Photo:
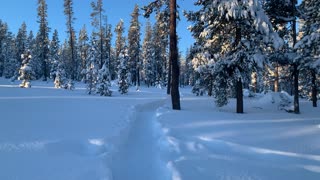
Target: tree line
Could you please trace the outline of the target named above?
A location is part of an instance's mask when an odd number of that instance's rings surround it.
[[[299,104],[299,97],[310,97],[315,107],[317,106],[317,98],[319,87],[319,67],[320,17],[316,11],[320,8],[320,3],[316,0],[304,0],[298,5],[296,0],[201,0],[195,1],[194,5],[198,7],[196,11],[182,12],[191,24],[190,30],[196,42],[188,49],[185,58],[181,58],[177,48],[178,38],[176,31],[176,21],[180,14],[175,0],[155,0],[141,9],[136,5],[133,10],[127,37],[125,34],[124,23],[121,19],[114,29],[107,21],[102,0],[91,1],[92,12],[91,17],[93,30],[89,36],[85,25],[77,35],[73,25],[75,20],[72,0],[64,0],[64,9],[68,38],[60,43],[58,31],[54,29],[51,41],[48,36],[51,30],[48,26],[46,0],[38,0],[38,16],[39,30],[34,37],[32,30],[28,35],[26,24],[22,24],[16,36],[8,30],[8,25],[0,20],[0,76],[13,79],[17,79],[26,65],[21,63],[21,55],[30,49],[32,57],[27,66],[32,68],[30,79],[54,80],[56,88],[66,87],[72,87],[73,81],[82,81],[86,83],[89,94],[95,93],[106,96],[111,96],[110,85],[112,80],[117,80],[120,93],[127,93],[129,86],[136,86],[137,91],[142,82],[148,86],[167,87],[168,94],[174,94],[172,98],[174,109],[180,109],[178,85],[193,85],[193,92],[199,95],[204,94],[215,97],[215,101],[218,106],[226,105],[231,97],[237,98],[236,112],[243,113],[243,89],[249,89],[252,94],[271,91],[286,91],[294,95],[294,107],[293,112],[300,113]],[[154,13],[156,23],[146,22],[143,39],[141,39],[141,25],[138,18],[142,15],[147,17]],[[115,46],[110,45],[115,34]],[[297,32],[297,21],[299,21],[299,32]]]
[[[13,80],[25,78],[20,76],[23,65],[21,55],[28,52],[33,56],[27,67],[32,67],[32,71],[30,75],[30,79],[41,79],[45,81],[52,80],[57,88],[67,87],[75,81],[84,81],[88,86],[88,94],[96,93],[109,96],[111,92],[108,88],[112,80],[118,80],[119,90],[122,93],[127,93],[129,86],[136,86],[137,91],[141,83],[151,86],[167,87],[168,83],[169,53],[169,11],[168,7],[162,8],[157,8],[154,25],[147,19],[144,39],[141,39],[141,24],[139,20],[143,13],[137,4],[133,9],[130,24],[127,35],[125,35],[125,28],[123,20],[119,20],[119,22],[114,28],[107,21],[107,16],[104,9],[102,0],[95,0],[91,2],[92,11],[90,15],[92,20],[90,25],[94,28],[90,34],[85,24],[77,34],[74,28],[75,20],[72,0],[64,0],[64,12],[66,20],[67,34],[67,38],[60,42],[58,29],[53,30],[51,39],[48,37],[52,30],[48,25],[47,5],[46,0],[38,0],[37,14],[39,27],[38,32],[27,32],[27,26],[24,22],[19,29],[16,35],[9,31],[8,25],[4,22],[0,20],[0,55],[0,75]],[[115,46],[112,46],[112,39],[115,35]]]

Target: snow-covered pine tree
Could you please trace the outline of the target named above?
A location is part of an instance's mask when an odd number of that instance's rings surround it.
[[[200,0],[195,3],[200,7],[199,11],[186,13],[187,18],[194,23],[190,30],[196,39],[199,52],[208,54],[204,56],[209,59],[214,79],[214,93],[217,105],[225,105],[227,98],[224,97],[228,87],[232,86],[236,89],[237,105],[237,113],[243,113],[243,83],[248,83],[253,69],[256,65],[262,67],[265,59],[265,51],[271,43],[275,49],[279,48],[282,44],[282,39],[272,30],[272,26],[261,5],[258,0],[214,0],[210,1]]]
[[[128,93],[130,77],[129,67],[128,66],[129,60],[128,51],[127,47],[123,47],[125,48],[120,52],[119,56],[120,64],[118,68],[119,69],[118,74],[118,84],[119,88],[118,90],[121,94],[125,94]]]
[[[131,82],[137,89],[138,90],[140,86],[140,71],[141,67],[140,56],[140,40],[141,32],[140,34],[139,10],[139,6],[135,5],[134,9],[131,15],[131,20],[129,29],[128,34],[128,48],[129,62],[129,66],[131,77]]]
[[[99,65],[100,57],[98,52],[99,44],[97,44],[97,40],[95,35],[92,32],[91,39],[91,43],[89,53],[89,58],[87,64],[86,76],[87,90],[88,94],[91,94],[96,92],[97,88],[97,82],[99,70]]]
[[[170,29],[169,30],[167,35],[167,37],[169,33],[170,41],[170,49],[169,66],[169,70],[172,74],[172,76],[168,76],[171,77],[171,81],[168,77],[168,85],[167,94],[171,93],[172,107],[175,110],[180,110],[181,108],[180,103],[179,82],[179,72],[178,51],[178,46],[177,48],[178,40],[176,31],[177,27],[177,17],[178,12],[177,7],[177,1],[175,0],[154,0],[147,6],[143,8],[145,11],[145,17],[147,17],[156,9],[163,7],[167,9],[169,21],[165,21],[170,23],[169,24],[168,28],[166,30]],[[168,87],[171,86],[171,88]]]
[[[4,52],[3,47],[4,41],[5,41],[8,29],[6,22],[5,24],[0,18],[0,77],[2,77],[4,72],[4,60],[5,62],[4,57],[5,59],[4,55],[3,50]]]
[[[117,75],[115,64],[116,64],[114,54],[114,50],[112,46],[112,36],[113,38],[112,30],[112,26],[110,23],[109,25],[106,17],[105,24],[105,37],[106,37],[104,42],[106,51],[106,58],[109,71],[111,80],[115,80]]]
[[[71,80],[72,81],[76,80],[78,63],[77,60],[76,49],[76,37],[74,27],[74,20],[75,22],[73,7],[73,0],[64,0],[64,13],[66,17],[66,22],[68,38],[68,42],[69,56],[66,56],[65,64],[67,73]]]
[[[50,76],[51,79],[55,80],[57,70],[58,70],[59,61],[60,57],[60,44],[58,32],[59,31],[55,30],[54,31],[51,42],[50,41],[49,56],[49,62]]]
[[[27,41],[26,48],[30,50],[35,49],[33,48],[37,45],[35,45],[35,40],[34,35],[32,29],[31,32],[30,30],[27,38]]]
[[[271,86],[263,89],[268,90],[274,90],[275,92],[286,91],[291,91],[292,87],[292,80],[291,76],[289,72],[289,66],[290,62],[289,55],[292,51],[292,47],[290,50],[290,43],[292,43],[292,34],[290,28],[290,23],[294,18],[292,8],[291,0],[265,0],[263,7],[265,9],[266,13],[269,17],[274,29],[284,41],[284,46],[280,49],[276,50],[272,49],[269,56],[269,62],[267,68],[268,73],[264,73],[265,75],[266,84]],[[259,75],[259,72],[256,73]]]
[[[33,49],[30,49],[32,56],[32,61],[30,63],[32,67],[35,74],[35,79],[41,79],[39,78],[43,77],[43,64],[41,56],[42,49],[41,46],[38,45],[42,43],[40,42],[42,38],[40,37],[40,33],[38,32],[35,38],[35,42],[34,40],[35,45]]]
[[[53,78],[54,76],[54,82],[55,88],[64,88],[67,86],[65,85],[67,82],[66,75],[63,62],[60,60],[62,59],[58,60],[57,64],[57,68],[55,72],[54,73]]]
[[[66,61],[65,61],[69,55],[68,45],[67,41],[65,41],[60,50],[61,51],[61,55],[60,53],[59,58],[56,72],[55,73],[55,78],[54,80],[55,88],[66,88],[67,86],[68,81],[67,77],[66,68]]]
[[[99,58],[98,65],[98,66],[100,70],[105,63],[106,59],[105,60],[106,56],[105,54],[106,52],[104,46],[105,33],[103,32],[105,31],[103,25],[103,16],[104,11],[103,6],[103,1],[101,0],[97,0],[97,2],[91,2],[92,12],[90,15],[92,19],[91,25],[94,27],[94,32],[93,30],[92,36],[97,36],[95,37],[96,41],[95,44],[96,48],[95,49],[97,54],[96,57]]]
[[[27,51],[27,52],[21,55],[22,63],[22,65],[19,71],[20,77],[19,75],[19,80],[22,80],[21,84],[19,86],[22,88],[30,88],[31,86],[31,82],[30,82],[34,73],[31,65],[30,64],[31,59],[32,57],[30,51]]]
[[[145,36],[144,39],[142,47],[143,68],[144,81],[148,87],[154,85],[155,77],[154,71],[155,67],[153,53],[152,31],[152,29],[150,21],[148,20],[146,24]]]
[[[41,76],[43,76],[43,80],[46,81],[47,81],[48,78],[50,73],[49,68],[48,61],[49,63],[49,42],[50,44],[49,36],[50,28],[48,27],[47,12],[47,5],[46,0],[38,0],[38,16],[39,28],[37,45],[38,47],[38,52],[37,57],[41,63]]]
[[[317,77],[320,73],[319,69],[320,67],[320,15],[318,11],[320,7],[320,2],[316,0],[303,0],[300,6],[301,18],[303,22],[301,30],[302,37],[300,41],[296,44],[295,49],[297,49],[299,56],[296,58],[299,59],[299,63],[300,67],[299,68],[302,74],[304,74],[303,78],[300,80],[305,85],[302,87],[309,87],[307,92],[311,92],[311,97],[314,107],[317,107],[317,98],[318,88],[317,84],[319,83]]]
[[[100,70],[99,69],[97,80],[97,94],[101,95],[102,96],[110,96],[112,95],[112,91],[108,88],[111,86],[110,77],[109,69],[107,68],[107,64],[106,62]]]
[[[153,49],[154,67],[155,67],[154,70],[155,74],[154,78],[155,86],[161,88],[165,85],[164,80],[165,82],[163,75],[163,66],[162,57],[161,52],[162,54],[161,43],[160,28],[158,23],[155,23],[153,27],[153,36],[152,34],[153,40],[152,39],[153,45]]]
[[[186,80],[187,82],[185,83],[191,86],[193,86],[195,83],[195,71],[193,69],[192,64],[192,60],[194,55],[192,49],[193,49],[192,46],[188,49],[187,48],[186,55],[186,63],[187,69]]]
[[[3,39],[1,44],[0,46],[2,46],[1,49],[2,50],[0,56],[2,56],[3,60],[4,60],[3,65],[4,67],[3,72],[3,76],[6,78],[11,78],[12,81],[16,80],[18,76],[19,72],[19,68],[21,67],[20,59],[19,62],[16,58],[16,52],[15,54],[16,48],[15,39],[12,33],[11,32],[7,32],[5,39]]]
[[[115,30],[116,35],[115,50],[115,62],[114,67],[116,67],[116,71],[118,75],[120,64],[120,53],[124,51],[124,48],[126,44],[126,39],[123,35],[124,31],[124,23],[122,19],[121,19],[116,26],[114,32]]]
[[[89,39],[87,31],[85,24],[80,31],[79,34],[78,44],[79,50],[79,57],[81,62],[80,63],[80,79],[85,82],[86,76],[86,69],[89,56],[89,48],[90,48],[88,43]]]
[[[26,52],[27,48],[26,45],[27,47],[27,26],[25,22],[23,22],[19,29],[15,40],[16,42],[16,59],[21,59],[21,54],[24,54]],[[22,64],[18,65],[21,66],[21,65]]]

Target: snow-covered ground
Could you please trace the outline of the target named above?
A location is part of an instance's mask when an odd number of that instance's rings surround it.
[[[138,93],[132,89],[128,95],[121,95],[114,91],[113,97],[88,96],[82,84],[77,84],[74,91],[54,89],[52,83],[33,82],[31,89],[18,88],[18,82],[12,83],[4,79],[0,79],[0,180],[170,180],[279,180],[307,180],[320,179],[320,108],[313,108],[310,102],[301,100],[301,115],[290,114],[280,109],[277,94],[269,94],[253,98],[245,98],[245,114],[236,114],[233,99],[227,107],[219,108],[215,107],[212,99],[207,97],[196,97],[190,93],[190,88],[181,88],[181,97],[182,111],[171,110],[169,97],[165,94],[165,90],[142,87]]]

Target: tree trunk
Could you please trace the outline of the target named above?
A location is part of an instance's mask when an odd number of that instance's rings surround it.
[[[172,88],[171,92],[172,104],[172,108],[175,110],[179,110],[181,109],[180,104],[179,83],[179,72],[177,43],[176,24],[177,9],[176,0],[170,0],[170,61],[172,64]]]
[[[294,78],[294,113],[298,114],[300,113],[299,102],[299,90],[298,86],[299,86],[298,80],[299,78],[299,74],[298,65],[296,64],[294,64],[293,76]]]
[[[172,75],[172,64],[170,60],[170,58],[168,64],[169,64],[168,69],[168,75],[167,90],[167,94],[170,95],[171,94],[171,90],[172,82],[171,83]]]
[[[243,92],[242,81],[240,77],[237,81],[236,86],[236,100],[237,98],[236,111],[238,113],[243,113]],[[238,24],[236,28],[236,32],[235,47],[236,49],[237,47],[241,41],[241,36],[242,36],[241,32],[241,28],[239,24]],[[241,59],[238,60],[241,61]]]
[[[313,107],[317,107],[317,93],[316,78],[316,74],[314,70],[312,70],[312,97]]]
[[[299,88],[298,90],[299,83],[298,81],[299,77],[299,73],[298,66],[297,62],[294,62],[293,66],[294,66],[293,74],[294,80],[294,113],[298,114],[300,113],[299,104]],[[297,40],[296,39],[297,35],[296,30],[296,20],[294,17],[294,20],[292,22],[292,30],[293,44],[293,48],[295,45]],[[295,6],[297,2],[296,0],[292,0],[292,6],[293,16],[295,16],[296,15]]]
[[[237,107],[237,113],[243,113],[243,92],[242,81],[240,77],[237,81],[236,87],[236,91]]]
[[[139,90],[140,86],[140,70],[139,66],[137,66],[137,70],[135,71],[137,71],[136,76],[137,74],[136,80],[137,78],[137,90]],[[139,60],[138,59],[138,61],[139,61]]]

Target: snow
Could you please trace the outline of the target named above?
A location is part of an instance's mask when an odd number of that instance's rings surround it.
[[[134,87],[125,95],[121,95],[116,91],[118,87],[112,87],[113,93],[112,97],[90,96],[86,94],[85,85],[77,83],[74,91],[53,88],[54,84],[50,82],[32,82],[32,88],[26,89],[18,87],[19,82],[12,83],[4,79],[0,79],[0,111],[1,115],[0,128],[0,179],[7,180],[11,179],[20,180],[28,179],[37,180],[139,180],[143,179],[166,180],[209,180],[213,179],[228,180],[248,180],[254,179],[263,180],[284,179],[297,180],[306,179],[311,180],[320,178],[320,113],[319,108],[313,108],[310,102],[301,100],[301,115],[292,114],[279,109],[283,99],[279,93],[260,94],[254,97],[245,97],[245,114],[234,114],[235,101],[231,100],[227,106],[219,108],[214,105],[213,98],[193,96],[190,88],[181,88],[181,97],[182,111],[171,111],[171,102],[165,91],[157,88],[140,87],[140,91],[134,91]]]

